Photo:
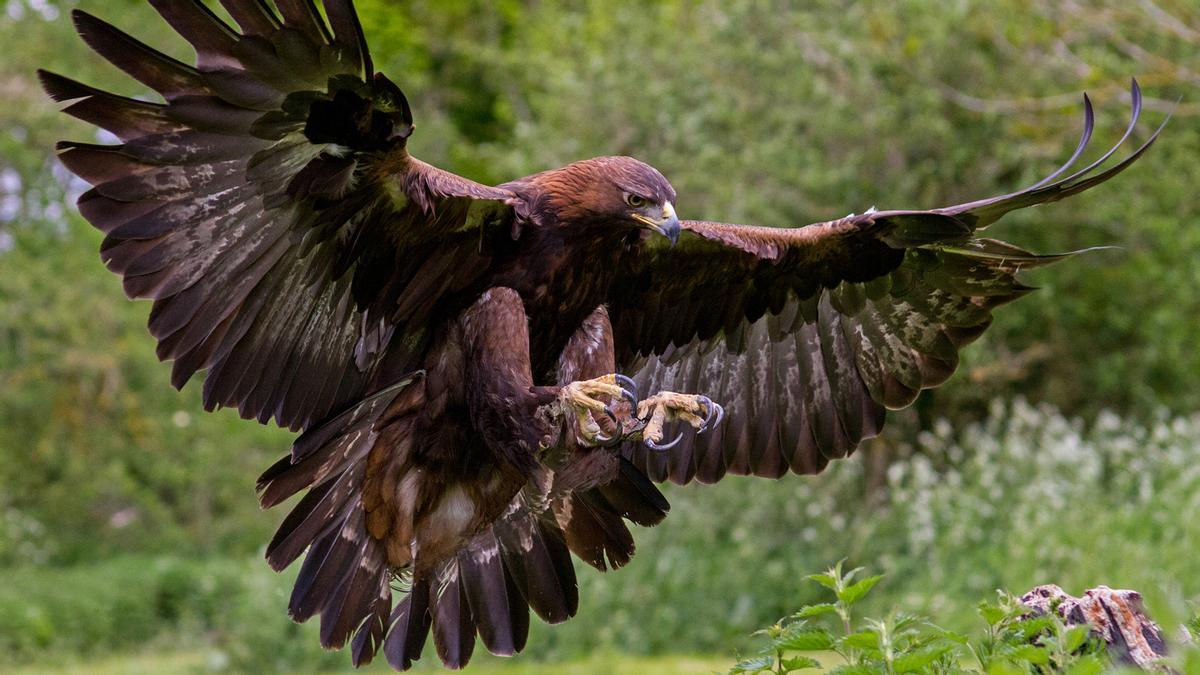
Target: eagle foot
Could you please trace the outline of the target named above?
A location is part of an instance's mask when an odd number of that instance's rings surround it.
[[[591,447],[610,447],[622,441],[627,431],[612,406],[619,401],[627,401],[631,412],[639,406],[635,383],[625,375],[611,374],[588,380],[572,382],[561,387],[559,394],[559,402],[565,416],[569,411],[575,414],[576,435],[582,444]],[[609,435],[605,434],[597,420],[597,415],[603,413],[616,431]],[[609,399],[607,403],[601,397]]]
[[[706,396],[685,394],[663,391],[644,400],[637,404],[637,417],[645,422],[641,430],[642,439],[646,446],[657,451],[666,451],[676,446],[683,437],[682,431],[671,443],[661,444],[665,423],[678,419],[686,422],[696,429],[698,433],[703,433],[719,425],[724,415],[723,408]]]

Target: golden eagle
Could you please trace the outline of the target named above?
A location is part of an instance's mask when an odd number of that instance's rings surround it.
[[[512,655],[526,644],[530,610],[552,624],[574,616],[578,602],[572,554],[601,571],[627,564],[635,546],[625,520],[648,527],[662,521],[669,507],[654,482],[715,482],[728,473],[775,477],[815,473],[882,429],[885,409],[900,409],[953,373],[958,350],[986,330],[993,309],[1030,291],[1015,274],[1066,257],[1037,255],[976,233],[1012,210],[1070,197],[1117,175],[1150,147],[1158,132],[1121,162],[1068,171],[1090,140],[1094,116],[1086,96],[1084,133],[1070,161],[1035,186],[1007,195],[926,211],[871,211],[829,222],[772,228],[678,219],[675,190],[659,171],[628,156],[589,159],[492,187],[443,171],[407,153],[412,114],[402,91],[374,68],[352,1],[221,0],[236,29],[196,0],[150,0],[154,7],[196,51],[194,67],[168,57],[85,12],[73,14],[81,37],[100,55],[163,97],[161,102],[125,98],[43,71],[43,86],[68,114],[112,132],[121,144],[60,143],[61,162],[93,186],[78,202],[81,213],[106,235],[101,256],[131,297],[153,299],[149,328],[178,388],[203,368],[205,408],[234,407],[244,416],[302,431],[290,453],[260,476],[258,487],[267,508],[306,490],[266,549],[269,564],[281,570],[307,551],[288,609],[297,622],[321,615],[321,644],[334,649],[350,641],[355,664],[368,663],[381,649],[393,668],[408,669],[432,632],[439,659],[452,668],[468,663],[477,637],[492,654]],[[1135,81],[1132,119],[1122,141],[1132,133],[1141,106]]]

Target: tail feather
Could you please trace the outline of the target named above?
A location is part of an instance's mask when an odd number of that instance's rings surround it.
[[[523,497],[518,497],[503,517],[431,573],[415,581],[410,592],[393,611],[381,646],[390,665],[397,670],[408,670],[419,657],[431,627],[438,656],[448,668],[465,667],[473,654],[476,634],[490,653],[505,656],[517,654],[526,644],[530,626],[530,607],[547,622],[559,623],[573,616],[579,603],[574,570],[562,531],[553,519],[526,509]],[[370,624],[360,628],[356,649],[378,644]]]
[[[415,581],[409,593],[394,610],[389,620],[389,629],[383,643],[385,657],[390,666],[398,671],[405,671],[411,668],[414,661],[419,660],[432,622],[429,610],[430,600],[430,581],[425,579]]]
[[[337,478],[314,487],[304,496],[283,521],[267,548],[266,557],[271,567],[277,571],[283,570],[297,558],[319,537],[337,523],[335,516],[346,509],[361,476],[361,471],[347,471]]]
[[[403,391],[419,378],[421,374],[417,373],[370,396],[324,423],[305,432],[294,442],[291,454],[282,458],[260,476],[257,483],[262,506],[269,509],[314,484],[318,484],[326,478],[343,472],[359,463],[372,446],[376,438],[375,427]]]
[[[595,488],[623,517],[638,525],[648,527],[656,525],[665,518],[670,508],[668,500],[647,476],[625,457],[619,457],[618,471],[615,480]]]
[[[649,527],[662,521],[669,509],[669,503],[654,484],[630,461],[620,456],[592,454],[564,468],[558,476],[571,490],[555,501],[554,512],[570,550],[583,561],[601,571],[620,568],[629,562],[635,550],[634,540],[624,520]]]
[[[369,618],[376,610],[376,602],[384,588],[388,588],[388,569],[382,547],[371,542],[361,546],[352,568],[342,570],[342,579],[337,590],[324,603],[321,612],[321,644],[328,648],[339,648],[344,645],[352,632],[362,624],[364,616]],[[365,539],[370,539],[364,532],[361,536]]]
[[[350,536],[355,525],[361,526],[361,511],[352,511],[344,522],[345,526],[328,533],[314,544],[304,562],[289,603],[289,613],[297,622],[303,622],[320,612],[328,600],[351,573],[361,555],[363,544],[362,537]],[[320,545],[324,542],[329,542],[324,546]]]
[[[374,603],[372,612],[361,625],[351,643],[352,664],[357,668],[371,663],[375,656],[383,646],[384,639],[387,632],[392,608],[392,589],[389,583],[381,583],[379,590],[379,594]]]
[[[439,657],[445,666],[452,669],[459,669],[466,666],[473,654],[475,639],[475,621],[465,592],[456,558],[443,565],[435,576],[436,592],[432,595],[430,610],[433,621],[433,631],[435,647]]]
[[[522,650],[527,640],[529,628],[529,609],[501,558],[499,543],[492,532],[488,531],[477,537],[470,546],[459,553],[457,560],[464,590],[481,640],[490,653],[502,656],[511,656]]]
[[[290,453],[262,474],[258,485],[264,507],[276,504],[307,488],[311,488],[284,520],[267,549],[266,557],[273,569],[283,570],[308,549],[289,602],[289,614],[298,622],[321,615],[321,642],[326,648],[342,647],[356,628],[359,632],[353,644],[354,660],[367,663],[382,644],[391,607],[390,571],[382,543],[367,533],[361,486],[366,469],[365,457],[378,439],[380,420],[412,402],[399,396],[417,379],[415,375],[378,392],[300,436]],[[412,395],[419,398],[419,389],[414,387]]]
[[[572,494],[561,500],[556,511],[568,547],[577,557],[598,570],[617,569],[629,562],[635,550],[633,537],[620,515],[600,491],[593,489]]]
[[[578,588],[570,553],[559,525],[550,517],[532,514],[524,506],[523,500],[517,499],[507,515],[493,524],[493,530],[499,542],[502,559],[521,595],[538,616],[548,623],[554,624],[563,622],[574,616],[578,608]]]

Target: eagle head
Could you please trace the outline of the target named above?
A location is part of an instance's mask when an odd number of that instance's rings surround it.
[[[568,225],[582,223],[596,224],[605,228],[626,228],[649,231],[666,236],[674,245],[680,234],[681,226],[675,211],[676,192],[661,172],[647,164],[631,157],[609,156],[580,161],[536,177],[545,193],[550,208],[554,211],[558,221]]]

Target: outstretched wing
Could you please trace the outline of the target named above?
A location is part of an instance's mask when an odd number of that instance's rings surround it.
[[[922,390],[944,383],[958,365],[958,350],[979,336],[991,322],[991,310],[1032,290],[1017,280],[1018,271],[1045,265],[1072,255],[1042,256],[975,234],[1012,210],[1066,198],[1104,182],[1129,166],[1151,146],[1161,129],[1123,161],[1101,171],[1101,166],[1133,132],[1141,109],[1140,91],[1134,81],[1132,118],[1122,140],[1092,165],[1060,179],[1082,153],[1092,135],[1093,110],[1085,96],[1085,131],[1069,162],[1036,185],[1012,194],[936,210],[872,212],[797,228],[772,228],[686,221],[677,247],[652,246],[635,258],[608,300],[620,368],[634,376],[642,392],[666,390],[703,393],[726,407],[726,422],[710,433],[698,436],[689,427],[673,450],[658,453],[640,444],[627,444],[623,453],[655,480],[715,482],[728,473],[778,477],[789,471],[817,474],[832,459],[846,456],[864,439],[880,433],[886,409],[906,408]]]
[[[40,73],[45,88],[72,115],[109,131],[123,142],[112,146],[65,142],[58,146],[62,163],[94,186],[78,202],[83,215],[106,234],[101,257],[122,277],[129,297],[154,299],[149,325],[162,360],[174,360],[172,383],[179,388],[198,370],[208,368],[203,394],[206,407],[234,406],[245,416],[302,429],[363,396],[386,344],[420,344],[420,327],[441,296],[471,283],[488,262],[480,248],[481,229],[511,220],[512,195],[439,170],[407,155],[406,140],[414,127],[404,93],[374,69],[351,0],[325,0],[324,17],[311,0],[239,0],[221,0],[242,31],[227,25],[197,0],[151,0],[157,10],[196,50],[196,67],[171,59],[85,12],[73,13],[80,34],[97,53],[163,97],[163,102],[148,102],[101,91],[52,73]]]

